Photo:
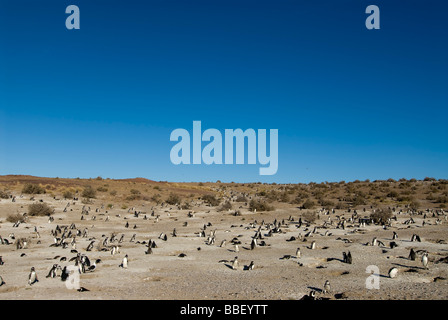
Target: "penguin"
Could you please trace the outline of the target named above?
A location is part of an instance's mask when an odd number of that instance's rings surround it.
[[[324,286],[323,293],[325,294],[329,292],[330,292],[331,287],[330,284],[329,280],[326,280],[325,284],[324,282]]]
[[[396,232],[394,230],[393,235],[392,239],[394,240],[397,240],[398,238],[398,236]]]
[[[53,265],[48,274],[46,277],[47,278],[55,278],[56,276],[56,271],[58,268],[58,264],[53,264]]]
[[[235,244],[235,249],[234,250],[235,252],[239,252],[239,248],[238,244]]]
[[[238,257],[235,257],[232,264],[232,269],[235,270],[238,268]]]
[[[297,248],[296,253],[296,258],[300,258],[301,256],[301,252],[300,248],[301,247]]]
[[[4,265],[4,262],[1,255],[0,257],[0,265]]]
[[[126,254],[122,261],[122,264],[121,262],[120,267],[125,268],[129,267],[128,266],[128,255]]]
[[[252,260],[248,267],[248,270],[253,270],[255,266],[254,264],[254,260],[253,262]]]
[[[372,241],[372,246],[376,246],[377,244],[377,239],[375,236]]]
[[[347,259],[346,263],[351,264],[352,264],[352,256],[350,251],[348,251],[347,255]]]
[[[416,257],[416,255],[415,251],[411,248],[410,253],[408,259],[409,259],[413,261],[415,261]]]
[[[316,244],[315,241],[313,241],[310,246],[310,249],[313,250],[316,248]]]
[[[395,267],[394,267],[390,269],[388,273],[388,274],[390,278],[394,278],[396,277],[398,273],[398,269]]]
[[[95,241],[91,241],[86,249],[86,251],[91,251],[93,247]]]
[[[6,284],[1,276],[0,277],[0,287],[5,284]]]
[[[150,245],[148,245],[148,248],[145,252],[145,254],[152,254],[153,253],[152,249]]]
[[[426,251],[422,256],[421,260],[422,264],[425,269],[428,269],[428,254]]]
[[[256,248],[257,244],[256,239],[252,239],[250,249],[253,250]]]
[[[39,281],[34,267],[31,267],[30,273],[29,276],[28,283],[30,286]]]

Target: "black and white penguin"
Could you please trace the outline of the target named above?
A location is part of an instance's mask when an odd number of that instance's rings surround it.
[[[425,269],[428,269],[428,254],[426,251],[422,256],[421,260],[422,264]]]
[[[125,269],[128,268],[128,255],[126,254],[122,261],[122,264],[121,262],[120,267],[125,268]]]
[[[388,274],[390,278],[394,278],[396,277],[398,273],[398,269],[395,267],[394,267],[390,269],[388,273]]]
[[[47,278],[55,278],[57,276],[56,273],[56,272],[58,268],[58,264],[53,264],[53,265],[48,274],[46,277]]]
[[[31,267],[31,268],[29,276],[28,283],[29,285],[33,285],[35,283],[39,281],[34,267]]]
[[[329,292],[330,292],[331,288],[329,280],[325,280],[327,281],[324,283],[323,293],[325,294]]]
[[[235,257],[232,264],[232,269],[235,270],[238,268],[238,257]]]
[[[0,287],[5,284],[6,284],[1,276],[0,277]]]

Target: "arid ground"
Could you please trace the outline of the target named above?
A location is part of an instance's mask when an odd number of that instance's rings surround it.
[[[398,180],[299,184],[221,183],[177,183],[157,182],[141,178],[123,180],[42,178],[27,176],[0,176],[0,234],[2,238],[0,275],[5,283],[0,286],[0,299],[190,299],[232,299],[300,299],[314,290],[318,298],[341,299],[448,299],[448,227],[447,214],[444,210],[447,201],[448,181],[429,178],[424,180]],[[77,254],[86,255],[92,263],[100,258],[94,271],[80,274],[80,286],[89,290],[82,292],[67,287],[60,277],[46,277],[54,264],[64,267],[75,264]],[[379,274],[374,275],[379,282],[379,289],[366,289],[366,281],[371,274],[365,271],[370,266],[377,266]],[[34,215],[31,204],[45,204],[51,208],[50,212]],[[31,267],[35,268],[39,281],[29,286],[28,279]],[[420,260],[423,252],[428,252],[429,262],[426,269]],[[350,252],[353,259],[351,264],[343,262],[343,252]],[[393,266],[398,269],[397,277],[390,278],[388,272]],[[128,268],[119,267],[125,254],[129,259]],[[147,255],[149,239],[158,245]],[[251,249],[251,242],[258,230],[257,246]],[[327,279],[332,287],[329,292],[322,291]],[[411,248],[416,252],[416,260],[408,259]],[[24,239],[27,246],[18,249],[17,242]],[[236,270],[231,267],[235,256],[239,262]],[[414,233],[422,241],[410,241]],[[115,245],[119,248],[119,253],[110,253]],[[94,244],[90,251],[85,250],[93,240]],[[247,270],[252,260],[255,268]],[[301,254],[296,256],[299,247]]]

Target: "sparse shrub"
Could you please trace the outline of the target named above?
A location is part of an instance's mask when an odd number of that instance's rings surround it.
[[[109,194],[113,196],[116,196],[117,195],[117,191],[116,190],[112,190],[112,192],[111,190]]]
[[[7,216],[6,221],[13,223],[21,222],[21,223],[25,221],[25,219],[23,215],[19,213],[15,214],[11,214]]]
[[[317,218],[317,214],[313,211],[307,211],[303,213],[302,216],[305,220],[311,223],[314,223]]]
[[[126,197],[127,202],[128,201],[140,200],[141,198],[141,196],[137,194],[132,194]]]
[[[181,203],[181,197],[179,195],[172,193],[171,193],[167,199],[166,202],[167,203],[171,205],[173,205]]]
[[[158,205],[160,202],[161,196],[160,194],[156,194],[154,195],[149,199],[152,201],[156,202]]]
[[[227,211],[232,209],[232,203],[231,205],[230,201],[227,201],[221,205],[218,209],[218,211]]]
[[[308,199],[303,203],[302,208],[305,209],[313,209],[315,205],[315,202],[310,199]]]
[[[322,207],[326,208],[330,208],[334,207],[334,202],[330,200],[325,199],[321,198],[323,199],[319,199],[319,203]]]
[[[85,187],[82,193],[82,195],[83,197],[91,199],[91,198],[95,198],[96,196],[96,191],[90,186],[86,186],[88,187]]]
[[[138,190],[136,189],[132,189],[131,188],[130,193],[134,195],[138,195],[142,193]]]
[[[0,191],[0,198],[3,199],[7,199],[9,198],[9,194],[4,191]]]
[[[183,202],[185,203],[181,205],[181,209],[183,210],[187,210],[191,209],[191,205],[189,203],[185,202]]]
[[[374,212],[370,214],[370,218],[372,219],[374,223],[380,224],[384,224],[386,223],[388,219],[392,217],[392,210],[388,209],[386,210],[377,210]]]
[[[204,201],[212,206],[217,206],[221,203],[220,202],[214,195],[207,194],[207,195],[202,196],[202,200],[204,200]]]
[[[24,194],[45,194],[46,192],[46,190],[42,187],[38,185],[34,184],[27,184],[23,187],[22,192]]]
[[[236,198],[236,202],[246,202],[249,200],[244,196],[239,196]]]
[[[420,202],[416,200],[413,200],[410,204],[410,208],[413,210],[418,210],[421,206]]]
[[[249,209],[252,211],[271,211],[274,209],[273,206],[268,205],[266,202],[258,200],[251,200],[249,204]]]
[[[97,191],[102,192],[107,192],[108,190],[109,189],[103,186],[101,186],[97,188]]]
[[[33,216],[49,216],[53,213],[53,209],[45,203],[36,203],[34,204],[30,204],[28,207],[28,215]]]
[[[70,199],[74,197],[73,193],[68,190],[63,193],[63,197],[66,199]]]

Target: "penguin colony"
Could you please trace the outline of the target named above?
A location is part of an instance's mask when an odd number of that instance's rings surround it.
[[[433,227],[447,228],[446,213],[442,210],[430,210],[415,212],[409,209],[398,209],[389,220],[381,224],[374,224],[365,212],[338,210],[317,209],[318,220],[309,221],[302,216],[300,210],[291,211],[286,217],[249,213],[241,215],[226,213],[231,223],[217,226],[207,220],[213,215],[206,204],[200,199],[193,203],[194,210],[183,210],[179,206],[163,203],[156,205],[147,203],[145,207],[115,210],[98,203],[87,205],[73,199],[56,209],[53,216],[45,218],[32,218],[20,223],[2,222],[0,230],[0,291],[8,286],[38,288],[49,281],[66,281],[70,278],[69,266],[75,266],[83,285],[88,286],[89,280],[82,281],[85,274],[107,274],[112,269],[125,274],[132,271],[137,261],[143,261],[149,269],[155,258],[163,255],[170,257],[169,264],[180,263],[184,261],[207,260],[207,251],[219,252],[222,259],[214,261],[214,269],[230,273],[237,278],[239,273],[258,274],[269,268],[270,263],[282,264],[282,268],[295,270],[299,273],[306,273],[310,268],[321,269],[321,278],[310,278],[309,283],[301,284],[312,291],[302,299],[333,298],[344,290],[343,286],[338,287],[335,283],[342,282],[328,279],[325,270],[344,269],[340,276],[345,277],[367,266],[357,257],[363,254],[371,255],[388,268],[381,270],[382,281],[398,281],[410,270],[416,275],[427,276],[435,266],[443,271],[434,275],[443,280],[446,272],[446,258],[440,249],[447,244],[443,241],[435,245],[419,235],[424,228]],[[28,271],[23,272],[22,283],[11,283],[11,279],[19,278],[4,271],[12,256],[29,262]],[[50,248],[54,255],[39,256],[36,248]],[[16,196],[15,203],[22,205],[31,203],[26,197]],[[95,291],[79,285],[76,292],[88,292],[93,295]],[[340,249],[338,254],[326,254],[336,243]],[[167,221],[176,226],[161,230],[159,226]],[[167,251],[163,251],[173,240],[177,244]],[[365,238],[372,233],[371,241],[360,241],[361,235]],[[396,252],[407,249],[405,255]],[[274,238],[281,239],[273,246]],[[289,248],[289,253],[284,254],[284,248]],[[187,273],[191,264],[185,264]],[[113,283],[115,278],[111,277],[108,281]],[[224,213],[213,213],[220,216]],[[212,262],[207,261],[209,268]]]

